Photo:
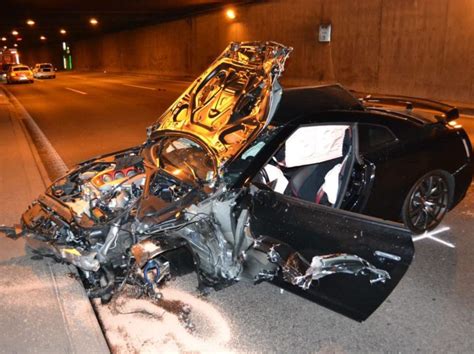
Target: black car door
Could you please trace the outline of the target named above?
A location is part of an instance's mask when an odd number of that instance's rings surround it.
[[[252,216],[249,224],[253,234],[257,238],[256,247],[267,254],[268,259],[278,265],[279,269],[275,276],[267,279],[280,287],[300,295],[356,320],[363,321],[386,299],[405,273],[412,260],[414,251],[410,232],[400,225],[350,212],[318,205],[268,190],[257,189],[252,197]]]

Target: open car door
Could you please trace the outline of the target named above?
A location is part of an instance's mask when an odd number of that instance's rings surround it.
[[[257,190],[252,197],[252,210],[250,224],[253,235],[257,237],[256,248],[265,253],[270,261],[278,266],[276,272],[266,278],[278,286],[338,312],[358,321],[362,321],[369,317],[393,290],[407,270],[413,258],[414,248],[410,232],[398,224],[341,210],[318,205],[266,190]]]

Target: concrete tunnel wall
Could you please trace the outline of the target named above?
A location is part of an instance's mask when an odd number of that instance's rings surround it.
[[[474,45],[474,0],[464,0],[273,0],[237,7],[238,18],[232,23],[225,18],[222,10],[184,19],[78,41],[72,44],[75,68],[81,70],[105,70],[109,72],[132,72],[170,77],[195,77],[232,41],[259,40],[274,40],[294,47],[282,83],[304,85],[336,81],[354,89],[369,92],[400,94],[469,103],[474,102]],[[317,39],[319,23],[332,23],[332,40],[330,44],[319,43]]]

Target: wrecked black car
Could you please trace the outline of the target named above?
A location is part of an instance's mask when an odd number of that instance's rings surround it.
[[[399,159],[378,180],[378,151],[394,151],[397,143],[411,134],[396,126],[397,119],[422,130],[426,123],[400,117],[402,112],[392,116],[383,109],[369,110],[364,103],[338,85],[283,91],[278,81],[291,48],[272,42],[231,44],[218,58],[148,130],[148,138],[143,145],[84,162],[53,183],[22,216],[20,229],[10,235],[24,236],[38,252],[75,265],[80,271],[89,295],[107,301],[125,284],[138,285],[151,294],[170,276],[195,269],[200,290],[223,288],[239,281],[270,282],[357,320],[365,320],[387,297],[403,276],[412,260],[414,250],[410,232],[400,224],[361,214],[370,214],[399,220],[404,198],[408,198],[408,215],[425,199],[424,207],[439,215],[461,198],[470,179],[461,164],[470,164],[470,145],[461,129],[447,128],[445,142],[452,141],[450,168],[436,167],[428,178],[422,167],[404,177],[402,173],[389,175],[410,159],[385,152],[385,165],[390,165],[390,157]],[[397,212],[376,205],[380,190],[390,185],[396,190],[395,178],[403,180],[403,187],[393,205]],[[432,206],[433,198],[439,198],[444,205]],[[380,136],[373,129],[388,129]],[[433,226],[424,218],[424,229]],[[428,187],[430,196],[420,195]]]

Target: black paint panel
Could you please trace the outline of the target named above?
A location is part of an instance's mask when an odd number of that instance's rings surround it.
[[[398,224],[313,204],[269,191],[260,191],[254,196],[251,226],[254,235],[266,235],[284,242],[297,251],[310,262],[313,256],[337,253],[353,254],[363,258],[378,268],[388,271],[391,277],[385,284],[381,283],[370,284],[368,277],[361,275],[357,276],[344,274],[329,275],[314,283],[307,291],[287,283],[280,278],[274,280],[275,284],[356,320],[363,321],[374,312],[396,286],[405,273],[413,258],[414,248],[410,232]],[[373,255],[376,250],[401,257],[399,262]]]

